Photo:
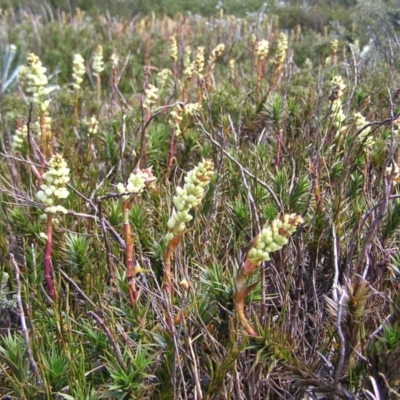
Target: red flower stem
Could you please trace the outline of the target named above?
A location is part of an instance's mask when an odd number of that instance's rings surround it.
[[[75,89],[74,94],[74,117],[73,121],[74,127],[77,124],[79,111],[78,109],[78,105],[79,99],[78,90]]]
[[[97,93],[97,102],[100,103],[101,97],[101,79],[100,75],[97,75],[96,79]]]
[[[126,246],[125,251],[126,278],[128,285],[128,291],[130,304],[133,306],[138,299],[138,295],[136,287],[136,274],[134,260],[134,247],[130,224],[129,223],[129,213],[131,206],[129,200],[125,200],[122,204],[123,218],[123,233]]]
[[[169,144],[169,150],[168,154],[167,167],[166,180],[168,180],[170,175],[173,164],[174,155],[175,151],[175,145],[174,141],[175,133],[174,129],[171,129],[170,139]]]
[[[47,239],[45,248],[44,263],[44,275],[46,283],[48,296],[53,300],[55,299],[55,290],[51,275],[51,262],[52,240],[52,222],[53,216],[50,212],[47,215],[47,220],[46,231]]]
[[[245,262],[241,267],[236,278],[236,292],[234,298],[236,313],[241,324],[245,331],[251,336],[258,336],[256,331],[252,327],[248,321],[245,316],[244,307],[244,301],[246,297],[254,287],[256,285],[251,285],[248,287],[245,286],[248,277],[254,272],[258,265],[247,258]]]
[[[170,298],[172,294],[172,276],[171,263],[173,251],[171,244],[171,242],[169,242],[167,246],[166,252],[164,256],[164,272],[162,284],[163,289],[164,289],[168,296],[168,298]]]

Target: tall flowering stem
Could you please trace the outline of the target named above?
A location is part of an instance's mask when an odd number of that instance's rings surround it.
[[[144,91],[144,94],[143,107],[146,113],[145,118],[146,123],[151,117],[151,115],[155,105],[157,104],[159,97],[159,89],[153,85],[149,83]]]
[[[332,65],[337,65],[337,59],[338,45],[339,43],[337,39],[333,39],[331,43],[331,59]]]
[[[95,153],[93,139],[96,135],[98,131],[98,121],[93,115],[90,120],[90,121],[87,122],[87,126],[88,144],[88,152],[91,157],[95,157]]]
[[[39,58],[34,53],[29,53],[26,59],[26,66],[21,67],[19,74],[19,78],[26,91],[28,100],[32,107],[36,105],[39,119],[40,131],[41,135],[40,142],[40,163],[43,169],[45,166],[45,161],[47,154],[50,154],[50,146],[48,146],[50,134],[50,127],[51,121],[49,115],[49,100],[46,98],[52,89],[48,87],[48,79],[46,75],[46,69],[42,64]]]
[[[244,301],[246,297],[256,285],[256,283],[246,287],[247,280],[255,271],[259,264],[263,261],[267,261],[270,259],[269,254],[276,251],[280,250],[284,245],[288,243],[288,239],[295,231],[298,225],[303,223],[303,218],[296,214],[286,214],[265,225],[259,235],[254,239],[253,244],[247,255],[243,264],[240,268],[236,277],[234,301],[238,318],[242,326],[248,335],[253,336],[258,336],[257,333],[245,317],[244,306]]]
[[[117,189],[120,194],[123,194],[121,207],[123,215],[123,234],[125,242],[125,255],[126,279],[128,286],[129,303],[133,306],[138,299],[138,291],[136,287],[136,268],[134,258],[134,243],[129,218],[130,211],[136,196],[153,183],[156,180],[151,171],[151,167],[142,170],[137,167],[131,174],[128,179],[126,186],[122,183],[118,183]]]
[[[132,201],[128,200],[122,201],[123,225],[123,235],[125,242],[125,258],[126,274],[126,278],[128,285],[129,300],[131,305],[132,305],[137,301],[138,297],[138,293],[136,287],[136,274],[134,258],[134,246],[130,224],[129,220],[129,216],[130,210],[132,206]]]
[[[198,46],[196,54],[195,59],[193,63],[194,70],[197,76],[198,90],[198,102],[202,102],[203,96],[203,88],[202,88],[204,81],[204,69],[205,65],[204,52],[204,47],[202,46]]]
[[[368,187],[368,169],[370,158],[370,153],[375,143],[373,136],[370,135],[371,129],[368,125],[369,123],[366,119],[360,112],[354,114],[354,121],[356,130],[361,133],[359,133],[356,139],[363,148],[365,157],[364,164],[364,169],[363,173],[364,177],[364,181],[363,188],[365,194]]]
[[[100,45],[99,44],[96,48],[95,53],[93,59],[92,66],[93,74],[96,78],[97,96],[97,101],[100,102],[101,96],[101,74],[104,70],[103,49],[104,48]]]
[[[146,159],[145,158],[146,138],[145,134],[146,132],[146,128],[151,119],[153,110],[154,110],[159,98],[159,89],[152,84],[148,84],[144,91],[143,101],[142,103],[144,115],[144,119],[142,121],[142,128],[140,150],[140,160]]]
[[[45,238],[46,242],[44,258],[44,275],[46,283],[48,295],[53,301],[55,298],[55,291],[52,279],[51,263],[52,241],[52,228],[53,216],[58,213],[66,214],[67,210],[60,204],[60,200],[67,198],[69,193],[66,187],[67,182],[70,180],[69,175],[70,170],[67,168],[67,164],[61,155],[57,154],[49,160],[49,170],[43,174],[43,184],[41,184],[40,189],[36,194],[36,198],[45,206],[44,210],[47,220],[45,233],[41,233],[41,237]]]
[[[202,161],[192,170],[188,174],[185,178],[185,184],[182,188],[177,186],[177,194],[173,197],[174,209],[167,223],[168,231],[166,235],[167,247],[164,256],[164,273],[162,286],[170,299],[172,293],[172,273],[171,264],[174,252],[178,245],[186,229],[186,223],[190,221],[193,217],[189,214],[190,210],[196,208],[200,203],[205,194],[205,188],[209,183],[214,173],[214,165],[212,161],[208,159]]]
[[[171,132],[170,136],[169,149],[167,161],[166,179],[168,180],[173,166],[173,161],[175,157],[175,139],[182,135],[181,126],[183,119],[201,113],[201,103],[188,103],[184,105],[180,103],[171,110],[170,116],[169,123],[171,127]]]
[[[74,55],[73,62],[73,72],[72,76],[73,80],[74,98],[74,122],[76,123],[78,119],[79,107],[79,93],[85,72],[85,68],[84,61],[83,57],[78,53]]]
[[[170,57],[172,61],[172,72],[175,79],[177,75],[177,65],[178,53],[178,49],[177,42],[175,37],[171,36],[169,39],[169,51]]]
[[[170,113],[170,118],[169,123],[171,127],[171,131],[170,138],[168,155],[167,164],[167,168],[166,179],[168,180],[172,169],[175,152],[175,138],[181,135],[180,125],[183,119],[184,109],[182,105],[178,104]]]
[[[269,90],[271,91],[273,86],[277,84],[279,81],[284,64],[286,56],[286,53],[288,49],[288,41],[286,35],[282,32],[281,32],[278,39],[277,50],[275,57],[275,62],[274,71],[271,84]]]
[[[331,81],[332,91],[330,98],[331,102],[331,121],[332,125],[336,130],[336,137],[341,138],[341,133],[345,131],[346,127],[342,125],[346,118],[346,116],[343,111],[342,106],[342,99],[343,93],[346,87],[341,76],[339,75],[333,77]]]
[[[187,99],[187,93],[189,86],[190,82],[192,81],[193,75],[195,71],[195,66],[194,62],[195,61],[191,62],[191,50],[190,46],[186,46],[184,51],[183,62],[183,67],[184,83],[183,85],[181,97],[184,103]]]
[[[264,71],[266,59],[267,56],[269,51],[269,43],[267,40],[263,39],[263,40],[258,41],[255,46],[256,61],[257,67],[257,91],[259,92],[261,89],[261,83]]]
[[[221,57],[225,49],[225,44],[221,43],[218,46],[213,49],[210,55],[208,62],[208,72],[206,76],[206,87],[209,91],[210,87],[210,78],[215,66],[217,58]]]

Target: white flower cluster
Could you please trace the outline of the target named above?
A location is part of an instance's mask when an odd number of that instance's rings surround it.
[[[305,68],[309,70],[312,70],[313,66],[313,65],[312,61],[308,58],[307,58],[304,63]]]
[[[79,54],[78,53],[74,55],[73,62],[73,71],[72,75],[73,81],[73,89],[77,91],[78,90],[79,90],[83,81],[83,77],[85,73],[85,68],[84,61],[83,57]]]
[[[183,188],[179,187],[176,188],[177,195],[173,197],[173,202],[175,207],[172,214],[167,223],[168,231],[166,238],[167,242],[171,241],[174,237],[185,230],[185,224],[193,218],[188,212],[199,205],[205,193],[205,188],[209,183],[214,173],[214,163],[210,160],[202,160],[194,169],[189,172],[185,178],[185,184]]]
[[[169,40],[169,51],[171,59],[175,62],[177,60],[178,56],[178,49],[177,42],[175,37],[170,37]]]
[[[203,46],[199,46],[197,49],[196,56],[194,62],[194,69],[200,79],[202,78],[202,74],[204,70],[204,48]]]
[[[100,76],[101,72],[104,71],[103,51],[102,45],[98,45],[96,48],[92,64],[93,76],[97,77]]]
[[[40,132],[42,126],[42,128],[49,136],[50,138],[51,134],[51,125],[52,121],[48,110],[44,110],[42,116],[41,124],[40,121],[37,121],[39,126],[38,127],[38,131]]]
[[[87,130],[88,136],[90,136],[92,137],[96,135],[98,131],[98,125],[99,123],[97,119],[93,116],[92,116],[89,122],[86,122],[87,126]]]
[[[235,61],[234,59],[230,59],[229,61],[229,65],[230,77],[231,79],[235,79]]]
[[[177,105],[171,112],[170,115],[170,121],[169,119],[170,124],[174,129],[174,135],[176,136],[180,136],[181,132],[180,125],[181,121],[182,123],[184,110],[181,105]]]
[[[118,55],[116,53],[112,53],[111,57],[110,58],[111,65],[112,69],[116,69],[118,67],[119,59]]]
[[[158,72],[156,79],[158,88],[163,89],[166,85],[166,84],[172,75],[172,74],[171,70],[167,69],[162,69],[162,70]]]
[[[400,183],[400,169],[398,165],[395,162],[390,165],[390,166],[386,168],[386,176],[390,178],[391,178],[392,181],[394,186]]]
[[[201,104],[197,102],[198,103],[188,103],[183,106],[178,105],[171,111],[170,116],[171,117],[169,121],[170,125],[176,130],[174,132],[175,136],[180,136],[181,132],[180,125],[185,115],[192,116],[200,112],[201,110]]]
[[[325,65],[329,65],[331,64],[336,65],[337,61],[337,57],[338,45],[339,43],[337,39],[335,39],[331,41],[331,56],[327,58],[326,62],[327,64]]]
[[[145,90],[145,98],[143,104],[143,108],[146,109],[150,110],[157,102],[159,89],[154,86],[155,85],[149,84]]]
[[[256,54],[259,60],[261,60],[265,59],[269,51],[269,43],[267,40],[263,39],[259,41],[258,41],[255,48]]]
[[[121,182],[117,184],[117,189],[120,194],[129,193],[129,195],[122,196],[122,200],[127,200],[134,194],[138,194],[142,192],[144,188],[150,186],[156,179],[151,171],[151,167],[144,169],[140,170],[139,168],[135,168],[135,169],[130,175],[126,186]]]
[[[282,31],[279,36],[277,47],[276,59],[276,63],[279,67],[279,69],[281,69],[284,61],[285,60],[286,52],[288,48],[288,41],[286,36]]]
[[[27,131],[27,126],[26,124],[22,124],[17,127],[14,134],[12,144],[12,148],[17,151],[21,150],[23,148],[23,144],[25,141],[27,137],[28,129]]]
[[[372,136],[369,135],[371,130],[371,127],[367,127],[357,136],[357,140],[361,143],[366,151],[369,151],[373,146],[375,142]],[[354,120],[357,132],[359,130],[369,123],[362,114],[358,112],[354,114]]]
[[[185,45],[183,60],[183,66],[185,69],[189,67],[191,63],[191,48],[188,44],[186,47]]]
[[[346,88],[346,86],[343,81],[342,77],[339,75],[337,75],[333,77],[331,81],[331,86],[338,89],[338,91],[337,95],[339,98],[342,97],[344,89]]]
[[[294,214],[286,214],[272,221],[271,224],[266,224],[260,233],[256,238],[254,243],[247,256],[255,265],[263,261],[268,261],[270,258],[268,253],[274,252],[281,249],[284,245],[288,243],[288,237],[295,232],[296,229],[299,224],[303,223],[303,219],[300,215]]]
[[[183,72],[184,75],[187,80],[191,80],[193,76],[195,68],[194,62],[190,64],[185,68]]]
[[[28,94],[28,101],[33,104],[38,104],[41,111],[46,111],[48,108],[49,102],[43,99],[53,90],[45,86],[48,84],[48,79],[45,73],[47,69],[43,66],[39,58],[35,54],[31,53],[27,57],[26,62],[26,66],[22,66],[19,71],[19,78],[22,83],[26,88],[25,90]]]
[[[68,197],[69,193],[66,187],[66,183],[68,183],[70,179],[69,174],[70,170],[67,166],[67,164],[60,153],[52,156],[49,162],[49,170],[42,175],[43,183],[40,187],[40,190],[36,193],[36,197],[40,202],[44,203],[46,207],[44,210],[46,214],[55,214],[59,212],[66,214],[68,211],[61,205],[57,204],[59,201]]]
[[[197,102],[195,103],[189,103],[185,104],[184,109],[185,114],[192,116],[198,113],[200,113],[202,108],[201,103]]]
[[[342,128],[342,124],[346,117],[342,109],[342,102],[341,98],[343,94],[343,92],[346,87],[340,75],[336,75],[331,81],[331,85],[334,92],[334,96],[332,100],[331,110],[332,120],[332,125],[339,130]]]
[[[225,49],[225,44],[221,43],[220,43],[212,51],[210,56],[209,61],[210,64],[214,62],[215,62],[216,59],[221,56]]]

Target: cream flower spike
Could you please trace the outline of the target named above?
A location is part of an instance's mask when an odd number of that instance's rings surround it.
[[[44,210],[46,214],[55,214],[59,212],[65,214],[68,212],[60,203],[60,201],[66,198],[70,195],[66,186],[70,179],[69,174],[70,170],[67,165],[61,154],[55,154],[48,163],[49,169],[42,175],[43,182],[35,197],[46,206]]]

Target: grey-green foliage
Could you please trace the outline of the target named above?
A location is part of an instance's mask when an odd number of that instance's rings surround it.
[[[9,274],[8,274],[4,272],[1,273],[0,286],[0,309],[16,309],[17,306],[16,301],[16,296],[10,292],[8,288]]]
[[[17,53],[17,48],[14,44],[9,44],[5,46],[5,50],[1,52],[2,59],[1,66],[1,83],[0,92],[1,94],[5,93],[10,86],[15,82],[19,69],[19,65],[15,65],[18,60]]]

